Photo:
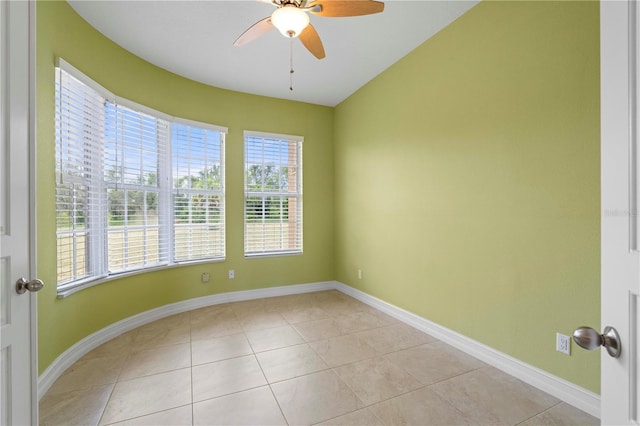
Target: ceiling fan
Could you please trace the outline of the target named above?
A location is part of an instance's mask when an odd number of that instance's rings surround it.
[[[278,8],[271,15],[259,21],[250,27],[234,42],[234,46],[241,46],[254,40],[276,27],[285,37],[292,39],[298,37],[304,46],[318,59],[322,59],[326,56],[322,42],[316,30],[310,23],[308,13],[324,17],[344,17],[365,15],[383,12],[385,3],[373,0],[260,0],[274,5]]]

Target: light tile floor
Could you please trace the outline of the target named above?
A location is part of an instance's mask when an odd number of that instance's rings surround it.
[[[597,419],[561,401],[337,291],[327,291],[211,306],[159,320],[121,335],[90,352],[68,369],[54,384],[40,402],[40,421],[42,425],[208,425],[212,424],[233,425],[469,425],[597,425]]]

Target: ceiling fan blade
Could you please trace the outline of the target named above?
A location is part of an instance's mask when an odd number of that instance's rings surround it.
[[[241,46],[250,42],[258,38],[274,28],[271,22],[271,17],[269,16],[259,21],[250,27],[236,39],[233,46]]]
[[[309,4],[310,12],[316,15],[326,17],[342,17],[366,15],[382,12],[384,9],[384,3],[379,1],[369,0],[317,0],[319,1],[314,1]]]
[[[300,33],[299,38],[303,45],[318,59],[322,59],[326,56],[322,42],[317,32],[313,26],[310,24]]]

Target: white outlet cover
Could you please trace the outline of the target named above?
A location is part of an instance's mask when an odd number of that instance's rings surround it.
[[[235,272],[232,268],[230,271],[229,269],[228,275],[229,279],[234,279],[235,277]]]
[[[561,334],[562,333],[557,333],[556,336],[556,351],[560,352],[567,355],[570,355],[571,344],[571,340],[569,336]]]

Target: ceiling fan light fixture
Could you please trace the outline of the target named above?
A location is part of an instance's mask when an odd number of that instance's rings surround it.
[[[294,6],[288,6],[284,6],[279,8],[274,11],[271,16],[271,23],[286,37],[298,37],[303,30],[309,25],[310,21],[308,14],[303,10]]]

